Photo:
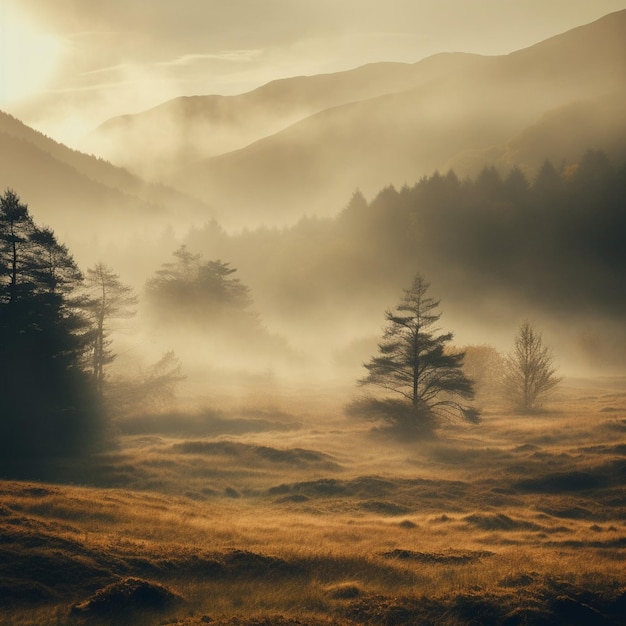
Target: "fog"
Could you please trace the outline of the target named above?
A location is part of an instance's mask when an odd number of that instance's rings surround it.
[[[354,382],[363,375],[362,364],[375,354],[382,335],[385,311],[396,306],[417,270],[426,276],[441,313],[440,328],[454,333],[454,346],[461,348],[489,345],[503,355],[511,350],[517,327],[530,319],[553,351],[559,374],[569,376],[623,375],[624,367],[623,292],[617,289],[624,263],[619,233],[623,230],[623,218],[617,209],[623,193],[623,161],[613,161],[598,151],[582,154],[575,168],[546,165],[530,180],[517,170],[500,174],[493,168],[483,170],[474,180],[434,174],[400,190],[389,187],[370,200],[357,192],[333,218],[304,218],[291,227],[262,228],[228,233],[215,222],[190,229],[179,241],[160,241],[157,246],[143,245],[141,250],[154,264],[148,275],[130,270],[141,298],[132,333],[116,338],[125,356],[110,372],[142,371],[169,350],[175,353],[187,377],[180,391],[203,398],[270,393],[278,397],[287,390],[317,389],[321,394],[342,392],[346,400],[358,392]],[[225,279],[216,286],[206,280],[217,269]],[[500,400],[486,396],[487,403]]]
[[[143,98],[117,116],[94,125],[82,141],[84,153],[70,149],[8,115],[1,115],[0,185],[17,191],[38,224],[51,226],[84,271],[103,261],[139,298],[132,320],[110,320],[111,359],[106,376],[118,385],[126,375],[149,384],[163,355],[174,354],[168,365],[181,399],[283,387],[341,389],[348,399],[383,333],[385,311],[396,306],[417,271],[425,276],[441,309],[441,330],[454,333],[454,348],[489,345],[502,354],[511,349],[517,327],[531,319],[555,354],[562,375],[622,374],[625,368],[624,291],[618,288],[625,265],[618,235],[624,224],[620,202],[626,153],[626,124],[623,117],[626,11],[621,11],[535,44],[529,30],[529,47],[493,55],[477,46],[407,62],[405,57],[303,76],[288,75],[222,96],[163,89],[153,107],[142,109]],[[237,62],[250,62],[260,41],[238,48]],[[195,63],[202,53],[192,46],[179,64]],[[117,5],[101,16],[105,23],[119,19]],[[162,53],[178,54],[183,35]],[[75,9],[79,23],[90,24],[93,17]],[[81,72],[115,72],[115,68],[88,69],[86,60]],[[153,60],[154,49],[147,45],[145,55]],[[118,55],[131,55],[125,43]]]

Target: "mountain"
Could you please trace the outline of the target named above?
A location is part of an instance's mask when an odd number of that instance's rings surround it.
[[[29,207],[36,221],[52,227],[73,252],[77,251],[91,262],[100,245],[127,240],[138,234],[149,237],[182,219],[187,223],[196,216],[204,221],[211,215],[208,206],[179,192],[161,185],[147,183],[134,175],[101,159],[76,151],[56,142],[5,113],[0,112],[0,189],[12,188]]]
[[[473,57],[454,68],[459,58],[454,56],[447,72],[435,73],[416,87],[409,84],[405,90],[340,105],[319,112],[275,134],[236,151],[182,166],[170,182],[202,198],[210,198],[223,222],[237,225],[292,221],[304,213],[329,214],[342,207],[357,186],[368,196],[389,184],[400,186],[453,162],[460,155],[504,145],[532,130],[548,112],[594,98],[608,97],[623,90],[626,80],[626,11],[622,11],[522,50],[500,57]],[[604,149],[589,127],[572,126],[569,131]],[[572,155],[563,144],[564,154],[554,156],[560,160]],[[544,160],[546,147],[538,145],[538,153]]]
[[[435,55],[416,64],[386,62],[370,64],[352,70],[330,74],[297,77],[275,80],[247,93],[231,96],[218,95],[179,97],[142,113],[115,117],[105,122],[83,141],[85,148],[142,175],[161,176],[201,158],[206,158],[233,151],[279,131],[318,112],[336,106],[406,89],[410,86],[419,86],[473,61],[476,55],[458,54]]]
[[[507,168],[518,164],[531,175],[548,156],[558,163],[574,159],[588,146],[614,153],[623,145],[623,123],[619,103],[626,84],[626,9],[513,53],[494,57],[460,54],[440,54],[413,64],[389,63],[372,64],[346,72],[278,80],[238,96],[200,96],[173,100],[144,113],[109,120],[91,136],[109,158],[212,204],[217,219],[228,227],[292,223],[305,214],[327,215],[336,213],[358,187],[369,198],[388,185],[403,186],[435,171],[458,166],[460,173],[473,173],[492,161]]]
[[[448,163],[444,169],[452,169],[458,174],[465,176],[475,176],[488,163],[492,164],[505,173],[515,167],[528,172],[537,172],[546,159],[558,166],[565,160],[572,161],[576,154],[582,154],[588,149],[600,149],[613,159],[619,161],[626,157],[626,117],[623,112],[626,99],[626,89],[608,95],[574,102],[547,112],[536,122],[504,144],[481,150],[468,151],[458,155]]]

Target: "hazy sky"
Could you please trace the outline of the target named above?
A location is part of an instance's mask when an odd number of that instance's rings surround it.
[[[242,93],[275,78],[344,70],[378,60],[412,62],[441,51],[462,51],[489,54],[507,53],[626,7],[626,0],[106,0],[0,0],[0,108],[61,141],[75,143],[84,133],[111,116],[146,109],[178,95]]]

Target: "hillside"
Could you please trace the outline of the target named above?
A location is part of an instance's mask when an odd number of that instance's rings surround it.
[[[96,157],[72,150],[25,125],[8,114],[0,112],[0,189],[11,188],[29,205],[37,220],[53,227],[78,255],[84,254],[91,260],[99,245],[111,240],[122,241],[139,233],[146,235],[153,234],[183,218],[187,223],[195,218],[204,221],[210,217],[210,209],[203,203],[165,186],[148,183],[124,170]]]
[[[623,114],[623,107],[626,100],[626,92],[622,90],[596,98],[580,100],[544,113],[538,121],[525,129],[504,145],[492,146],[486,149],[461,153],[448,162],[444,169],[452,169],[459,174],[474,176],[488,163],[494,164],[500,171],[506,171],[516,166],[527,172],[536,172],[547,158],[558,165],[566,158],[571,164],[574,155],[583,153],[588,148],[602,149],[606,154],[615,159],[622,159],[626,153],[626,118]]]

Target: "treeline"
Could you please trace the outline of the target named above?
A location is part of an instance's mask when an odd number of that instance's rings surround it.
[[[617,315],[624,310],[625,294],[616,289],[626,268],[626,254],[622,241],[626,225],[624,194],[626,190],[626,166],[616,167],[601,152],[588,152],[578,164],[558,170],[549,162],[545,163],[534,180],[530,183],[518,168],[503,177],[493,168],[487,168],[474,180],[460,181],[452,172],[445,176],[435,175],[397,193],[390,190],[378,197],[370,208],[376,216],[392,215],[398,242],[404,231],[407,244],[406,257],[438,259],[452,270],[463,267],[474,284],[491,285],[505,292],[523,294],[526,299],[557,313],[591,303],[597,310]]]
[[[626,229],[626,163],[613,164],[602,152],[588,151],[578,163],[558,168],[548,161],[531,181],[518,168],[504,174],[489,166],[474,179],[460,179],[454,172],[436,173],[401,189],[385,188],[370,202],[357,191],[343,211],[334,219],[306,218],[288,229],[261,229],[228,236],[214,224],[192,232],[188,241],[191,248],[210,249],[236,263],[253,288],[263,311],[289,310],[289,314],[307,317],[332,303],[335,314],[342,308],[350,315],[376,300],[389,300],[408,281],[417,267],[441,287],[448,302],[499,294],[502,300],[530,302],[554,314],[578,307],[616,317],[624,313],[625,291],[617,288],[626,269],[626,251],[621,240]]]

